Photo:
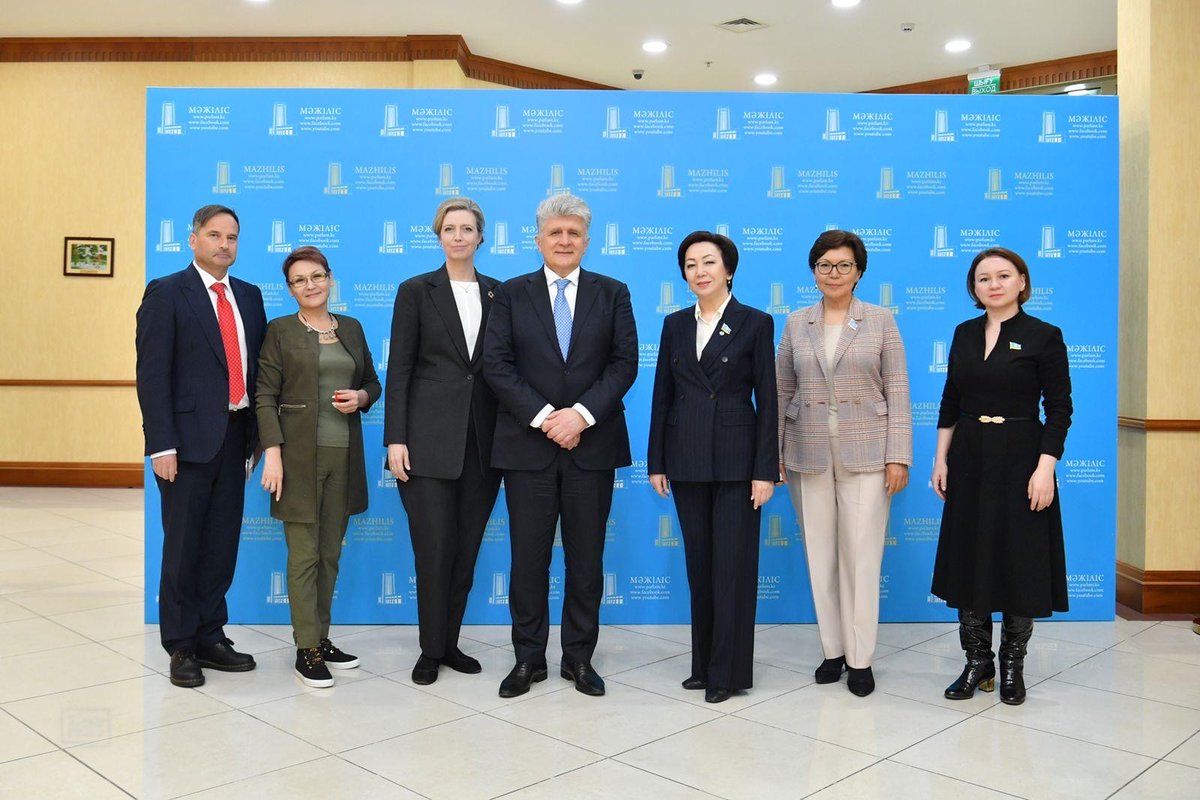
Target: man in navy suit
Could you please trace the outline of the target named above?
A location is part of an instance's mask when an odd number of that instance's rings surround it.
[[[171,654],[170,679],[176,686],[195,687],[205,683],[201,667],[237,672],[255,669],[253,657],[234,651],[222,628],[228,620],[225,596],[234,576],[244,501],[244,484],[254,463],[258,437],[251,404],[258,356],[267,326],[262,297],[258,287],[227,275],[236,258],[240,223],[232,208],[208,204],[194,214],[189,244],[195,256],[187,269],[149,282],[137,314],[137,392],[142,413],[146,455],[150,456],[160,494],[164,540],[159,598],[160,634],[164,649]]]
[[[591,212],[583,199],[566,194],[545,199],[537,208],[537,244],[545,265],[533,273],[507,281],[497,290],[484,340],[483,373],[500,403],[492,451],[492,465],[503,471],[510,522],[512,560],[509,596],[516,664],[499,688],[501,697],[516,697],[547,676],[546,655],[549,622],[548,579],[556,525],[560,521],[567,573],[561,627],[561,674],[586,695],[604,695],[604,682],[590,664],[598,639],[599,611],[603,593],[602,554],[616,468],[632,464],[622,401],[637,373],[637,337],[629,291],[623,283],[579,268],[587,247]]]

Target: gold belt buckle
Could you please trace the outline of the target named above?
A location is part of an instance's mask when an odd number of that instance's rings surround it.
[[[1002,416],[993,416],[981,415],[978,419],[980,423],[988,423],[1003,424],[1006,419]]]

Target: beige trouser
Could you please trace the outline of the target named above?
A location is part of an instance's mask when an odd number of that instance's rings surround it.
[[[794,506],[802,517],[805,546],[816,615],[825,659],[844,655],[848,666],[861,669],[871,665],[875,653],[879,611],[879,581],[890,503],[886,491],[883,470],[861,473],[848,472],[841,462],[836,414],[830,414],[830,468],[817,476],[787,470],[788,489]]]

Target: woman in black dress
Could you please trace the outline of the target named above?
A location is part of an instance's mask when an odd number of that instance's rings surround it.
[[[1072,409],[1067,353],[1060,329],[1024,313],[1020,307],[1032,294],[1028,269],[1021,256],[1004,248],[990,248],[975,256],[967,276],[968,293],[985,315],[959,324],[953,338],[939,417],[932,488],[945,503],[931,591],[958,611],[961,643],[968,659],[962,675],[944,691],[947,699],[968,699],[977,687],[992,692],[996,673],[992,650],[992,612],[1003,612],[1000,667],[1001,701],[1014,705],[1024,702],[1023,662],[1033,626],[1032,619],[1068,610],[1063,532],[1054,471],[1063,449]],[[1039,398],[1046,421],[1039,421]]]

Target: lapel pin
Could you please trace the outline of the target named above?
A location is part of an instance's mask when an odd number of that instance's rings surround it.
[[[488,298],[490,299],[494,299],[494,292],[489,290],[487,294]]]
[[[720,335],[728,335],[732,333],[731,329],[726,323],[722,323],[720,331]]]
[[[1020,343],[1013,341],[1009,341],[1009,350],[1015,350],[1019,351],[1022,349],[1022,345]]]
[[[848,326],[853,330],[857,331],[858,324],[856,320],[852,318],[848,319]]]

